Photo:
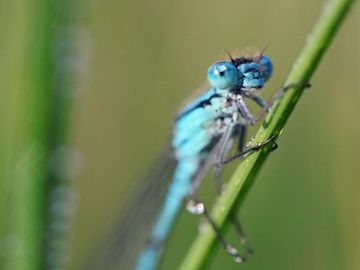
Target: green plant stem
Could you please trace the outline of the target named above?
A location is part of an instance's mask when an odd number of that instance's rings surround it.
[[[71,109],[78,73],[83,71],[87,55],[88,38],[86,29],[82,27],[80,12],[84,15],[85,2],[74,0],[60,0],[53,7],[52,21],[51,44],[50,51],[51,55],[50,80],[49,90],[51,91],[51,107],[49,111],[49,127],[48,134],[49,138],[47,147],[48,155],[48,164],[46,174],[46,192],[45,196],[47,200],[45,218],[43,252],[43,269],[67,269],[69,249],[69,239],[71,227],[71,220],[73,209],[73,194],[71,178],[72,178],[70,166],[76,166],[75,152],[69,143],[69,125]]]
[[[8,243],[4,258],[0,263],[0,269],[15,270],[66,269],[70,215],[71,215],[71,191],[67,165],[71,160],[71,149],[67,146],[68,138],[69,114],[77,73],[84,64],[79,56],[80,52],[86,52],[86,33],[79,25],[80,1],[15,0],[5,12],[11,15],[5,19],[14,22],[11,26],[10,37],[19,42],[9,43],[7,50],[16,44],[16,48],[9,56],[9,64],[6,68],[11,67],[7,84],[3,89],[9,91],[10,105],[5,104],[7,109],[3,115],[6,120],[6,140],[11,146],[3,147],[4,143],[0,144],[0,149],[4,149],[8,152],[0,154],[0,168],[5,168],[6,172],[2,174],[0,189],[6,196],[0,199],[8,204],[1,208],[0,229]]]
[[[312,32],[307,38],[307,42],[305,46],[293,67],[284,85],[289,85],[296,84],[305,86],[310,79],[326,50],[329,46],[337,31],[340,25],[354,1],[352,0],[335,0],[328,1]],[[217,200],[211,214],[216,224],[224,231],[226,228],[228,215],[236,209],[253,182],[256,175],[270,152],[270,146],[264,148],[260,151],[251,154],[240,163],[223,193]],[[276,102],[268,114],[263,124],[254,137],[254,141],[259,142],[263,141],[274,136],[279,136],[286,122],[291,114],[303,92],[304,87],[293,87],[287,91],[280,100]],[[206,225],[196,238],[191,247],[180,268],[181,270],[203,269],[213,256],[216,240],[216,236],[210,226]]]
[[[18,61],[13,77],[17,76],[19,81],[13,84],[13,89],[9,90],[16,93],[11,121],[12,125],[8,127],[14,129],[10,132],[14,137],[12,148],[8,154],[9,171],[5,181],[9,183],[9,195],[7,199],[7,209],[5,217],[7,238],[14,242],[7,247],[4,263],[0,268],[10,270],[35,270],[41,268],[41,261],[44,221],[44,207],[46,200],[44,196],[45,185],[46,157],[47,159],[46,147],[48,139],[47,131],[48,127],[48,114],[50,95],[48,90],[49,66],[49,57],[48,53],[50,32],[50,6],[48,1],[36,0],[32,1],[16,1],[14,10],[15,17],[21,9],[22,22],[15,31],[22,32],[24,44],[20,50],[13,53],[18,54],[25,58]]]

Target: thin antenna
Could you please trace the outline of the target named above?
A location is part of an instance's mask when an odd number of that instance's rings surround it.
[[[260,56],[264,54],[265,50],[270,46],[270,42],[268,42],[263,48],[260,52]]]
[[[225,51],[229,57],[232,63],[235,64],[235,61],[228,50],[226,48]]]

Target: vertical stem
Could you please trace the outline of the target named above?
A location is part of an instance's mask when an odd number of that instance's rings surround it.
[[[51,35],[51,43],[50,50],[51,66],[50,83],[49,88],[52,94],[51,101],[52,105],[49,111],[49,131],[48,160],[46,192],[47,206],[45,216],[44,261],[44,269],[66,269],[67,267],[69,249],[68,244],[71,225],[70,220],[74,210],[72,185],[70,181],[78,163],[78,157],[75,150],[70,146],[68,136],[70,110],[76,84],[78,77],[82,75],[87,64],[89,44],[89,39],[88,32],[82,25],[82,19],[80,15],[80,8],[84,8],[80,0],[58,0],[54,2],[54,14],[52,20],[53,27]],[[83,9],[81,14],[86,14]]]
[[[16,1],[13,11],[24,10],[23,16],[25,17],[19,28],[14,30],[23,31],[25,45],[17,53],[21,53],[24,58],[19,68],[17,77],[19,85],[13,85],[17,93],[12,121],[16,122],[16,130],[10,131],[16,136],[13,145],[14,153],[9,153],[11,158],[9,172],[5,181],[10,184],[8,192],[7,208],[5,214],[7,247],[7,253],[3,269],[20,270],[31,270],[40,269],[44,226],[45,188],[44,189],[47,155],[48,133],[48,113],[51,94],[48,89],[49,77],[49,64],[50,17],[51,9],[49,1],[39,0],[27,1]]]
[[[2,243],[5,253],[0,269],[14,270],[61,269],[66,267],[67,238],[71,208],[68,202],[69,196],[69,177],[67,165],[71,152],[67,146],[68,122],[68,114],[75,82],[75,76],[84,65],[78,56],[79,38],[86,41],[86,33],[77,27],[78,1],[14,0],[7,3],[7,12],[14,15],[5,18],[14,24],[7,33],[13,41],[22,41],[18,43],[9,41],[9,50],[14,53],[6,59],[10,67],[15,66],[8,72],[11,79],[5,78],[8,101],[4,117],[6,121],[4,141],[1,142],[0,147],[8,152],[0,158],[0,168],[4,168],[0,184],[0,192],[4,194],[1,199],[6,205],[0,209],[1,219]],[[18,50],[12,50],[13,43],[17,46]],[[81,44],[84,50],[87,44]]]

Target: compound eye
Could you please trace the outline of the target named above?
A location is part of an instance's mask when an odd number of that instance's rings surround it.
[[[260,70],[260,66],[255,62],[251,62],[249,63],[245,63],[240,65],[238,68],[241,73],[244,77],[255,79],[257,78],[258,79],[261,75]]]
[[[236,67],[232,64],[228,62],[217,62],[209,67],[207,74],[208,81],[209,81],[211,85],[215,88],[222,89],[226,89],[237,84],[237,71]]]
[[[269,57],[262,55],[260,60],[263,66],[263,75],[265,80],[271,79],[270,78],[272,74],[273,68],[273,67],[272,63]]]
[[[261,65],[260,65],[256,62],[248,62],[250,63],[245,63],[240,65],[238,68],[243,77],[242,86],[243,89],[262,88],[264,85],[264,77],[261,71]]]

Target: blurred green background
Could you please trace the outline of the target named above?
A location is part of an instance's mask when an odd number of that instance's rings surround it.
[[[323,7],[323,1],[252,1],[248,0],[214,1],[133,1],[95,1],[81,3],[87,11],[84,25],[90,33],[90,60],[80,73],[72,103],[69,140],[81,155],[81,169],[72,182],[76,200],[70,244],[70,269],[83,269],[88,259],[110,229],[129,192],[171,133],[172,121],[178,108],[188,96],[204,82],[207,67],[227,51],[250,47],[261,49],[270,44],[266,52],[274,61],[274,74],[263,95],[267,98],[281,85],[305,42],[308,34]],[[240,212],[240,217],[255,254],[249,263],[238,266],[220,249],[210,269],[360,269],[360,123],[358,118],[360,99],[360,6],[355,5],[339,32],[311,81],[312,87],[305,93],[279,140],[279,149],[272,154],[261,171]],[[1,132],[6,139],[2,140],[2,164],[6,164],[6,151],[12,151],[20,132],[21,120],[17,113],[24,99],[22,94],[31,78],[22,76],[22,69],[32,69],[26,63],[24,56],[33,53],[25,48],[24,17],[32,17],[31,0],[16,0],[11,3],[1,0],[0,28],[2,40],[0,47],[0,88]],[[176,269],[195,235],[199,219],[183,211],[168,244],[162,269]],[[1,197],[7,198],[12,183],[0,186]],[[201,194],[207,198],[213,193],[208,182]],[[4,206],[1,215],[11,210],[11,205]],[[22,90],[14,93],[13,89],[20,86]],[[229,232],[228,239],[234,239],[234,234]],[[85,45],[81,50],[89,50]]]

